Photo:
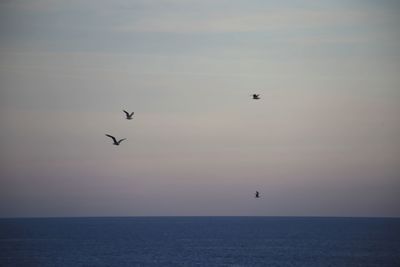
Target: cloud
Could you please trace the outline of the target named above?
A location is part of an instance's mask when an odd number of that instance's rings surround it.
[[[19,10],[34,11],[49,11],[57,9],[64,5],[62,0],[37,0],[33,1],[25,0],[4,0],[6,1],[1,1],[0,6],[3,8],[10,8]]]
[[[285,30],[315,28],[333,27],[364,22],[368,21],[372,15],[367,12],[357,11],[330,11],[298,9],[282,9],[278,10],[267,10],[249,13],[237,11],[226,14],[218,12],[212,12],[206,13],[201,16],[189,14],[159,14],[156,16],[144,16],[131,23],[119,25],[115,30],[126,32],[166,32],[177,33],[206,32],[216,33],[225,32],[255,32],[277,30]]]

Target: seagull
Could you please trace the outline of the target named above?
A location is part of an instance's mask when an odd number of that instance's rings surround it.
[[[125,110],[122,111],[126,114],[126,119],[128,120],[132,120],[132,116],[134,115],[134,112],[130,113]]]
[[[252,96],[254,100],[258,100],[261,98],[259,96],[261,95],[257,94],[253,94]]]
[[[256,198],[260,198],[260,193],[257,191],[256,190],[255,197]]]
[[[115,137],[107,134],[104,134],[107,136],[113,139],[113,145],[117,145],[116,146],[120,145],[121,142],[125,140],[126,140],[126,138],[120,139],[122,140],[117,141]]]

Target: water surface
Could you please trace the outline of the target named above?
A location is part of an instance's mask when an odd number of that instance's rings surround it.
[[[375,266],[400,266],[400,219],[390,218],[325,218],[303,217],[111,217],[107,218],[42,218],[20,219],[0,219],[0,266],[283,266],[358,266],[362,267]]]

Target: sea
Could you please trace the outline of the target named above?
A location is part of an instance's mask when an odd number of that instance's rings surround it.
[[[400,267],[400,218],[340,218],[318,217],[99,217],[93,218],[17,218],[0,219],[0,266],[19,266],[23,267],[38,266],[155,266],[271,266],[290,267],[294,266],[321,267],[333,266],[338,267],[349,266],[370,267]]]

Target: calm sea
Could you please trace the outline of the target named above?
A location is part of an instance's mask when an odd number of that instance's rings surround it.
[[[115,217],[111,218],[54,218],[32,219],[0,219],[0,266],[163,266],[310,266],[358,266],[362,267],[375,266],[400,266],[400,219],[378,218],[319,218],[297,217]]]

